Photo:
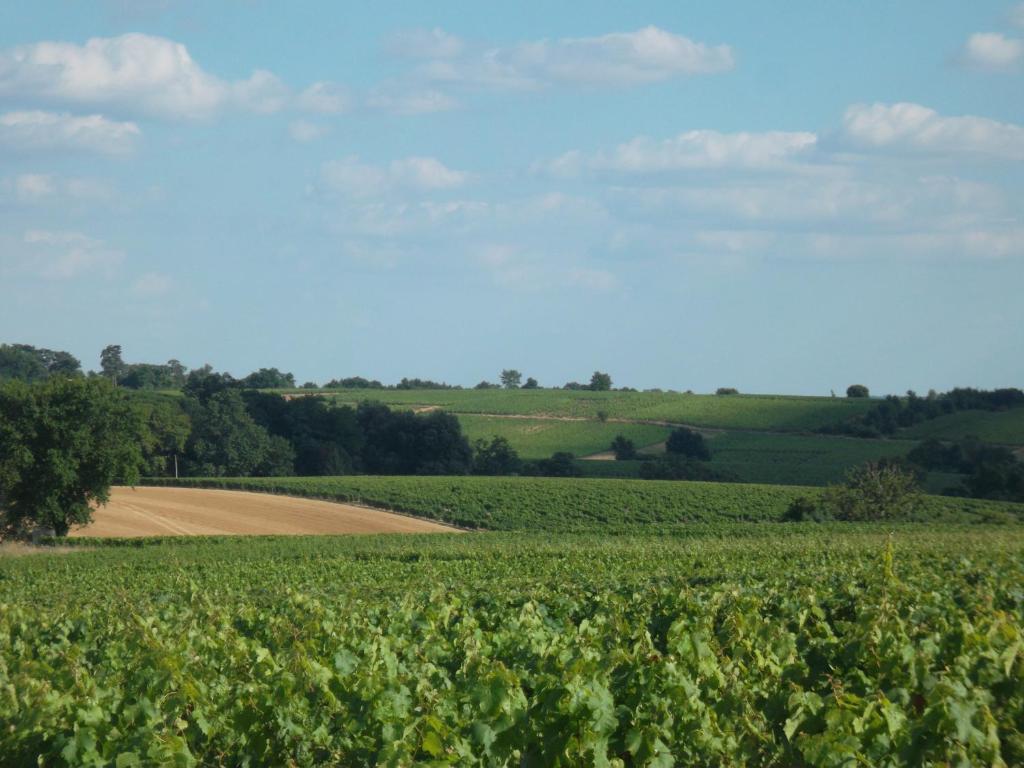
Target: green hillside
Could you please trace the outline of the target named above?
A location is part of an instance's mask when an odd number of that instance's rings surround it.
[[[764,395],[702,395],[660,392],[603,392],[556,390],[339,390],[326,395],[337,402],[353,404],[368,399],[399,407],[438,407],[454,413],[582,417],[595,419],[601,411],[610,418],[662,421],[716,428],[792,431],[812,430],[823,425],[836,423],[868,410],[874,402],[866,399]]]
[[[958,440],[968,436],[975,436],[983,441],[1011,445],[1024,445],[1024,408],[1017,407],[1006,411],[962,411],[921,423],[900,432],[901,437],[916,439],[935,438],[946,440]]]
[[[817,494],[819,489],[792,486],[663,481],[505,477],[438,477],[350,476],[305,478],[222,478],[148,481],[152,484],[262,491],[358,503],[390,509],[471,528],[538,531],[633,530],[691,522],[777,521],[796,497]],[[930,496],[918,518],[922,520],[961,522],[980,521],[991,518],[1020,520],[1024,514],[1024,505]]]
[[[458,417],[464,433],[471,441],[499,436],[506,438],[522,459],[546,458],[558,451],[570,452],[578,457],[609,450],[610,442],[619,434],[633,441],[638,448],[664,441],[670,433],[670,428],[653,425],[621,423],[603,423],[599,421],[568,421],[509,418],[463,414]]]

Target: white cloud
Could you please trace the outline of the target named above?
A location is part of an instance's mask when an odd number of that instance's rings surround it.
[[[6,145],[18,150],[76,149],[93,151],[109,154],[123,154],[133,150],[141,132],[134,122],[116,122],[100,115],[76,116],[65,113],[37,111],[10,112],[0,115],[0,145]]]
[[[348,88],[332,83],[320,81],[312,84],[302,91],[295,99],[295,103],[298,108],[310,112],[325,114],[337,114],[345,112],[352,108],[353,98]]]
[[[81,201],[94,202],[109,199],[112,193],[108,185],[104,182],[94,179],[57,176],[53,174],[27,173],[8,179],[0,179],[0,190],[10,189],[15,199],[23,203],[40,203],[58,201]]]
[[[430,30],[420,29],[403,31],[391,36],[387,47],[392,54],[403,57],[433,59],[437,58],[444,59],[456,57],[464,50],[464,42],[459,38],[436,27]]]
[[[409,115],[426,114],[450,110],[458,107],[458,102],[450,96],[436,89],[430,89],[398,91],[392,88],[374,90],[367,98],[367,104],[372,108],[400,115]]]
[[[548,169],[556,175],[573,176],[584,170],[607,170],[628,173],[652,173],[696,169],[733,168],[766,169],[783,167],[813,152],[817,143],[816,134],[807,132],[722,133],[710,130],[692,130],[663,141],[640,136],[619,146],[611,152],[599,152],[589,157],[577,151],[567,153],[548,164]]]
[[[1008,37],[999,33],[975,33],[968,38],[961,55],[962,61],[968,66],[979,69],[1001,71],[1013,69],[1016,65],[1024,59],[1024,41]]]
[[[288,127],[289,136],[294,140],[300,142],[310,142],[322,137],[328,133],[328,127],[303,120],[297,120],[291,122]]]
[[[0,52],[0,99],[52,103],[178,118],[206,117],[227,105],[262,112],[279,110],[289,98],[287,88],[271,73],[257,69],[249,79],[232,82],[223,80],[204,71],[192,58],[184,45],[166,38],[131,32],[117,37],[89,39],[84,45],[64,42],[43,42],[20,46]]]
[[[78,278],[94,272],[100,272],[109,276],[125,257],[122,252],[108,248],[104,243],[78,232],[41,230],[32,229],[24,233],[23,242],[26,247],[22,260],[32,272],[43,278],[55,280],[65,280]]]
[[[846,137],[856,144],[868,148],[888,148],[948,155],[977,154],[1016,160],[1024,159],[1024,127],[975,116],[945,117],[926,107],[911,103],[883,104],[877,103],[870,105],[860,104],[849,107],[844,115],[844,132]]]
[[[423,192],[454,189],[463,185],[469,178],[467,173],[450,169],[435,158],[425,157],[412,157],[396,160],[387,165],[379,166],[362,163],[358,157],[353,156],[337,161],[328,162],[323,169],[323,176],[329,187],[348,196],[363,198],[375,197],[396,190],[409,190]]]
[[[166,275],[158,273],[150,272],[142,275],[133,282],[130,288],[131,294],[138,298],[153,298],[167,294],[174,287],[174,281]]]
[[[515,45],[473,49],[439,30],[421,34],[420,45],[410,45],[410,50],[418,50],[427,61],[418,71],[419,75],[431,80],[495,88],[532,88],[555,84],[598,86],[613,85],[630,85],[668,80],[673,77],[716,73],[730,70],[736,65],[732,49],[727,45],[709,45],[651,26],[636,31],[613,33],[599,36],[522,42]],[[440,42],[431,56],[431,40]]]

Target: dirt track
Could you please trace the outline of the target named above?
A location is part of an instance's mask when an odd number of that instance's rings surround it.
[[[136,488],[113,488],[109,504],[96,510],[92,524],[69,533],[74,537],[138,537],[142,536],[247,534],[252,535],[284,534],[289,535],[453,532],[457,530],[435,522],[367,508],[323,501],[266,494],[218,490],[140,487]]]

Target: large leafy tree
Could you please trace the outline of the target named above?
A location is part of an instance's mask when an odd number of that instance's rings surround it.
[[[107,502],[111,484],[136,482],[142,457],[139,445],[140,420],[125,397],[103,379],[54,378],[34,386],[15,381],[0,387],[0,527],[5,535],[21,534],[36,526],[53,528],[58,535],[65,535],[72,526],[90,522],[94,505]]]
[[[503,387],[507,389],[512,389],[519,388],[522,379],[522,375],[517,369],[505,369],[501,372],[500,379]]]
[[[294,453],[284,438],[276,436],[272,438],[248,413],[241,392],[236,389],[224,389],[209,397],[205,402],[190,398],[185,402],[193,425],[187,444],[188,474],[200,476],[236,476],[293,474]]]

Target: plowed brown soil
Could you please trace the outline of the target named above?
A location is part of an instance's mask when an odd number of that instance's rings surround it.
[[[110,503],[95,510],[93,523],[69,533],[74,537],[131,537],[181,535],[282,535],[404,533],[454,532],[458,530],[435,522],[368,508],[324,501],[266,494],[220,490],[139,487],[112,489]]]

